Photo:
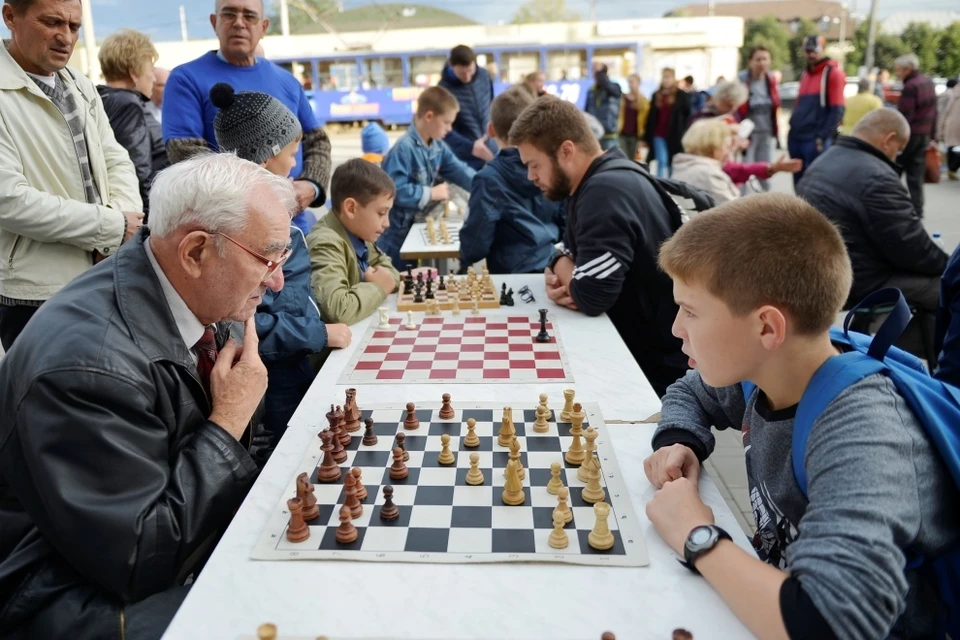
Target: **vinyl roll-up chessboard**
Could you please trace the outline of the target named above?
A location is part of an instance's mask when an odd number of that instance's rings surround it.
[[[448,563],[545,562],[608,566],[646,566],[649,562],[644,537],[616,459],[613,443],[596,403],[585,403],[583,430],[591,426],[597,431],[596,452],[600,467],[600,483],[611,511],[607,521],[615,542],[609,551],[597,551],[587,540],[596,523],[594,507],[581,496],[586,485],[578,477],[578,466],[566,463],[563,456],[573,442],[570,423],[558,419],[561,407],[551,405],[546,433],[534,432],[537,403],[512,403],[513,422],[525,472],[523,505],[509,507],[503,503],[504,471],[511,450],[497,443],[504,405],[453,400],[454,416],[446,420],[438,418],[439,403],[417,404],[418,429],[406,430],[403,423],[407,413],[404,405],[368,404],[357,398],[363,420],[371,418],[378,443],[369,447],[362,444],[364,429],[352,435],[339,481],[327,484],[318,481],[318,467],[323,459],[320,438],[314,439],[270,517],[251,557],[261,560],[347,560],[381,562]],[[351,544],[336,542],[339,510],[345,501],[344,477],[352,467],[360,467],[367,492],[362,515],[354,521],[359,537]],[[296,475],[307,472],[319,507],[319,516],[308,522],[309,536],[304,542],[290,542],[285,534],[290,517],[286,501],[296,496]],[[570,544],[564,549],[553,549],[547,541],[554,528],[551,516],[559,498],[546,490],[553,462],[561,462],[561,481],[568,490],[573,519],[565,527]],[[404,445],[409,455],[407,479],[390,480],[391,453],[398,433],[405,433]],[[393,501],[401,510],[397,520],[382,521],[379,514],[384,501],[382,487],[393,486]],[[471,453],[478,453],[485,484],[473,487],[465,481]],[[442,434],[449,434],[456,461],[449,467],[438,463]],[[480,446],[472,449],[464,444],[468,419],[475,419]]]

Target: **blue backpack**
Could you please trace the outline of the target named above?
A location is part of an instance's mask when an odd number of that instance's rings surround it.
[[[874,292],[847,314],[842,331],[831,329],[832,343],[849,347],[850,351],[829,359],[817,370],[800,400],[794,421],[792,441],[792,464],[796,480],[805,497],[807,493],[807,476],[804,464],[807,441],[815,421],[832,401],[847,388],[868,376],[883,372],[891,379],[935,445],[956,483],[960,488],[960,389],[930,376],[918,358],[892,346],[911,320],[911,312],[901,292],[894,287]],[[941,599],[945,606],[943,629],[954,638],[960,638],[960,549],[955,548],[936,558],[924,558],[908,552],[908,568],[915,568],[926,562],[932,562],[939,581]],[[892,306],[892,311],[874,337],[849,332],[849,325],[859,307]],[[757,385],[745,380],[741,384],[745,399],[749,399]]]

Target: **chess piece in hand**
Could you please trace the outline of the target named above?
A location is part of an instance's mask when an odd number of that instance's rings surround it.
[[[349,327],[345,324],[326,324],[327,334],[327,346],[334,348],[345,348],[350,345],[352,338],[352,333]]]
[[[219,353],[210,375],[210,384],[212,411],[208,420],[217,424],[238,440],[242,437],[266,390],[267,384],[267,372],[258,352],[259,342],[253,317],[246,321],[243,340],[245,345],[240,356],[235,362],[235,356],[239,347],[234,339],[229,339]]]

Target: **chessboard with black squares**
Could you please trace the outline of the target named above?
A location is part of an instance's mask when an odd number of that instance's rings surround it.
[[[544,413],[537,428],[539,405],[515,410],[487,403],[458,403],[445,394],[442,403],[356,406],[356,390],[349,390],[345,408],[333,407],[326,417],[332,428],[323,430],[309,448],[256,546],[253,559],[276,560],[342,559],[347,560],[439,563],[550,562],[608,566],[643,566],[649,563],[642,532],[618,467],[608,433],[596,404],[573,404],[573,391],[565,392],[564,410],[580,409],[565,421],[541,398]],[[576,440],[580,449],[595,448],[593,483],[578,476],[579,466],[564,460]],[[513,431],[510,447],[499,444],[507,414]],[[324,467],[326,444],[332,457],[338,441],[342,446],[339,460]],[[555,521],[556,511],[565,511],[567,522]],[[405,477],[397,478],[398,461],[405,469]],[[595,503],[583,496],[593,486]],[[453,417],[439,418],[444,406]],[[353,413],[353,433],[345,431]],[[513,497],[514,507],[507,503],[507,489]],[[588,430],[594,443],[583,444]],[[524,478],[518,481],[517,459]],[[557,535],[566,543],[559,549]],[[450,456],[444,465],[441,453]]]
[[[497,309],[503,306],[515,306],[514,291],[502,283],[499,295],[486,267],[478,273],[471,266],[464,275],[458,276],[452,272],[447,276],[441,275],[435,279],[432,272],[428,272],[425,278],[422,271],[414,276],[411,269],[402,275],[397,304],[397,311],[430,311],[432,305],[438,311],[453,311],[466,314],[472,309]]]

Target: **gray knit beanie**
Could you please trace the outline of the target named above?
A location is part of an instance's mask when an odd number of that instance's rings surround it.
[[[241,158],[260,164],[278,155],[284,147],[302,135],[301,126],[296,116],[278,100],[262,92],[250,91],[235,92],[234,88],[226,83],[217,83],[210,91],[211,102],[219,109],[214,122],[215,134],[218,145],[222,151],[235,153]]]

